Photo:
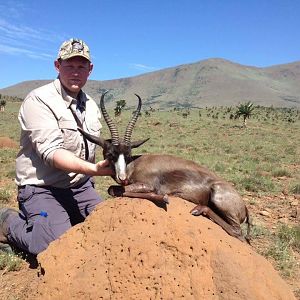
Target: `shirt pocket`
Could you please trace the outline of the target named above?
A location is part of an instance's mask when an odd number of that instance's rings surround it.
[[[81,141],[79,132],[77,130],[77,125],[73,120],[69,120],[62,119],[58,120],[58,125],[62,133],[64,142],[64,148],[78,155],[80,152],[82,147],[81,146]]]
[[[99,135],[100,137],[100,132],[101,126],[100,122],[92,122],[88,124],[87,123],[87,128],[90,134],[91,134],[98,137]]]

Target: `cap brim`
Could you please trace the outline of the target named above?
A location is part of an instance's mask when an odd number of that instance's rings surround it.
[[[58,57],[58,59],[65,60],[69,59],[73,57],[82,57],[86,59],[91,62],[91,60],[89,56],[79,53],[72,53],[72,54],[64,56]]]

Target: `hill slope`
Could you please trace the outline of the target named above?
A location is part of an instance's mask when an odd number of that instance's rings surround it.
[[[144,107],[162,108],[183,107],[228,106],[247,101],[251,101],[258,105],[281,107],[300,107],[300,61],[292,63],[264,68],[240,65],[226,60],[215,58],[190,64],[186,64],[149,73],[134,77],[103,81],[89,80],[84,90],[98,101],[103,90],[111,90],[107,97],[108,106],[113,105],[112,100],[125,99],[130,107],[136,104],[135,92],[142,97]],[[50,81],[43,80],[23,82],[0,90],[0,93],[23,98],[31,90]]]

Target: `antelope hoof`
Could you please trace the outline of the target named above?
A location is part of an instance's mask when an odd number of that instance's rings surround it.
[[[197,209],[195,209],[190,212],[192,215],[197,216],[201,215],[201,212]]]
[[[199,206],[194,207],[190,212],[192,215],[197,216],[204,215],[204,217],[207,213],[207,208],[199,205]]]
[[[166,193],[163,197],[163,199],[164,203],[169,204],[169,199],[167,194]]]
[[[123,195],[124,191],[124,187],[120,186],[110,186],[108,189],[108,193],[110,196],[117,197],[121,197]]]

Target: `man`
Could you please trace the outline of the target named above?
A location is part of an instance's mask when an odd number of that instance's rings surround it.
[[[59,50],[58,56],[54,63],[58,76],[55,81],[34,90],[26,97],[21,106],[18,118],[21,126],[20,150],[16,160],[16,183],[18,187],[18,201],[20,213],[12,209],[6,208],[0,210],[0,242],[13,245],[30,253],[37,254],[46,249],[51,241],[56,239],[72,226],[84,220],[101,200],[95,191],[92,176],[106,176],[114,174],[106,160],[95,163],[95,145],[84,139],[77,129],[79,127],[94,135],[99,136],[101,125],[99,121],[100,113],[96,104],[82,89],[92,71],[93,67],[88,46],[82,40],[72,39],[63,43]]]

